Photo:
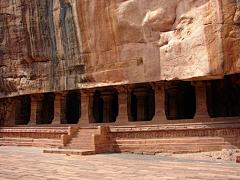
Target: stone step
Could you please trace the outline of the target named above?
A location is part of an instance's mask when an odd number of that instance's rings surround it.
[[[75,135],[80,136],[92,136],[94,134],[98,134],[96,133],[89,133],[83,132],[79,132]]]
[[[98,133],[98,129],[79,129],[78,134],[94,134]]]
[[[81,149],[88,150],[93,148],[90,147],[83,147],[79,146],[81,147],[75,146],[71,147],[63,147],[60,149]]]
[[[65,145],[73,145],[77,144],[82,145],[91,145],[91,141],[87,142],[83,141],[84,142],[70,142]]]
[[[91,141],[73,141],[66,143],[66,145],[69,145],[74,144],[72,145],[77,144],[87,144],[91,145]]]
[[[80,149],[70,149],[72,150],[68,149],[47,149],[42,151],[44,152],[42,153],[52,153],[59,154],[74,155],[91,155],[96,153],[92,150]]]
[[[83,147],[81,148],[91,147],[91,144],[68,144],[70,145],[65,145],[64,148],[72,147],[70,148],[75,147],[79,147],[77,148],[81,147],[79,148]]]
[[[84,136],[86,135],[82,136],[78,135],[79,136],[73,136],[72,139],[84,139],[82,140],[87,139],[91,139],[92,136]]]
[[[33,142],[36,143],[61,143],[61,140],[53,139],[34,139]]]
[[[91,143],[91,139],[85,139],[87,140],[83,139],[73,139],[72,138],[71,143],[83,143],[84,142]]]

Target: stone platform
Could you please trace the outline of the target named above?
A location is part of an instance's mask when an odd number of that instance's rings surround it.
[[[0,145],[11,146],[25,146],[46,147],[60,147],[62,143],[61,142],[61,136],[63,135],[67,135],[68,133],[68,127],[1,127],[0,130]]]
[[[216,122],[173,124],[151,125],[127,126],[105,126],[81,128],[82,127],[53,127],[55,128],[38,127],[0,128],[0,145],[24,146],[28,146],[51,147],[60,148],[62,149],[55,152],[60,153],[69,154],[70,151],[73,150],[70,154],[81,154],[81,152],[75,152],[74,150],[90,150],[96,153],[121,152],[125,152],[143,154],[171,153],[173,154],[190,153],[214,151],[220,151],[223,149],[240,149],[240,122],[238,121],[227,122]]]
[[[147,154],[152,154],[165,152],[176,153],[206,152],[207,151],[218,151],[224,149],[235,149],[240,147],[240,132],[239,130],[240,126],[240,122],[214,122],[210,123],[196,123],[176,124],[172,124],[145,126],[140,126],[110,127],[109,134],[109,145],[110,149],[114,152],[137,152]]]

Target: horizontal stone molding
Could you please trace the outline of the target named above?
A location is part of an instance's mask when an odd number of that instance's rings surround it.
[[[61,139],[61,135],[64,134],[68,134],[68,128],[0,128],[0,138],[24,138],[43,139]]]
[[[1,128],[0,131],[0,133],[54,133],[65,134],[65,133],[67,134],[68,133],[68,129],[67,128],[61,129],[44,129],[46,128],[42,129],[26,129],[28,128],[24,129],[15,129]]]
[[[7,138],[5,137],[12,138],[26,138],[41,139],[59,139],[60,141],[62,134],[52,133],[31,133],[27,132],[17,133],[11,133],[7,132],[9,133],[0,133],[0,138]]]
[[[153,131],[149,131],[131,132],[113,132],[109,134],[111,140],[112,139],[151,139],[170,138],[175,138],[194,137],[235,137],[240,135],[240,130],[238,129],[229,129],[213,130],[209,130],[205,129],[207,130],[185,130],[166,131],[168,130],[162,131],[156,131],[158,130]]]
[[[206,124],[200,123],[202,124],[198,123],[188,124],[189,123],[178,125],[180,124],[172,125],[174,124],[165,125],[167,124],[153,126],[155,125],[150,126],[144,125],[146,126],[125,127],[110,127],[110,132],[130,132],[149,131],[156,131],[160,130],[164,131],[168,131],[173,130],[171,131],[178,130],[203,130],[220,129],[224,129],[228,128],[229,129],[236,128],[240,128],[240,122],[218,122],[216,123],[204,123]]]

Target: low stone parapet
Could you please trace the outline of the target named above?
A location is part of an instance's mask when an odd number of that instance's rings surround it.
[[[110,127],[109,134],[109,147],[112,152],[136,152],[145,154],[148,153],[154,154],[155,153],[164,153],[168,152],[175,153],[203,152],[208,151],[218,151],[224,149],[233,149],[240,148],[240,122],[220,122],[216,123],[206,123],[178,124],[164,125],[140,126]]]
[[[61,146],[61,136],[64,134],[68,135],[68,127],[4,127],[0,128],[0,144],[3,145],[27,146],[50,147],[57,147]]]

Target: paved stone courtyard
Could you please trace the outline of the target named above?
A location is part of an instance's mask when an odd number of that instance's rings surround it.
[[[110,179],[144,179],[148,180],[153,179],[240,179],[240,163],[230,162],[222,162],[202,160],[195,160],[187,158],[164,157],[147,155],[127,154],[104,154],[85,156],[54,154],[48,154],[42,153],[43,149],[42,148],[28,147],[14,147],[0,146],[0,179],[32,179],[36,180],[41,179],[89,179],[87,180],[96,179]]]

